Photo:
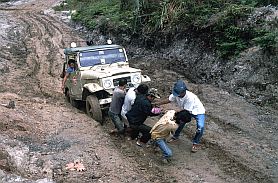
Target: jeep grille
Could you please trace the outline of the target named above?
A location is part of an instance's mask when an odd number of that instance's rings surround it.
[[[122,79],[126,79],[129,86],[129,83],[131,83],[131,77],[129,76],[127,77],[119,78],[113,79],[113,83],[115,87],[119,85],[119,80]]]

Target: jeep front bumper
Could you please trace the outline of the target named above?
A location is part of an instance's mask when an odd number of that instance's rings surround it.
[[[104,99],[100,99],[99,102],[100,105],[108,104],[112,102],[112,98],[106,98]]]

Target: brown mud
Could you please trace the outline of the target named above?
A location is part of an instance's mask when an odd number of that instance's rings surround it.
[[[262,108],[248,103],[242,98],[210,85],[196,85],[188,82],[189,88],[201,99],[207,111],[206,130],[202,140],[202,149],[196,153],[190,153],[191,139],[195,132],[195,121],[191,122],[185,129],[180,141],[170,145],[174,153],[172,162],[167,165],[162,165],[160,152],[156,152],[151,148],[136,146],[135,142],[116,136],[110,136],[108,132],[114,127],[107,117],[103,126],[89,118],[83,111],[72,107],[65,101],[61,88],[61,78],[59,77],[63,61],[63,48],[68,47],[71,42],[75,42],[79,45],[85,45],[84,41],[74,30],[59,19],[56,14],[45,13],[60,0],[37,0],[35,1],[25,1],[12,6],[3,4],[0,10],[1,33],[0,74],[0,139],[0,182],[56,182],[141,182],[209,182],[213,183],[232,182],[278,182],[278,141],[277,130],[278,112],[270,108]],[[159,89],[163,97],[167,97],[176,78],[187,79],[173,71],[162,60],[130,59],[130,65],[140,68],[153,79],[150,85]],[[83,172],[65,170],[66,164],[80,159],[87,169]],[[11,101],[15,101],[15,109],[4,106]],[[148,124],[152,125],[158,118],[148,118]],[[164,109],[172,109],[172,105],[164,105]]]

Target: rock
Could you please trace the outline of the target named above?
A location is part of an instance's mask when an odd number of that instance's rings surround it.
[[[9,154],[5,151],[1,150],[0,151],[0,169],[7,170],[5,171],[9,171],[11,170],[11,166],[9,162],[10,160]]]
[[[9,72],[9,68],[6,63],[2,62],[0,62],[0,74],[7,73]]]
[[[11,100],[7,106],[5,107],[13,109],[15,108],[15,102]]]

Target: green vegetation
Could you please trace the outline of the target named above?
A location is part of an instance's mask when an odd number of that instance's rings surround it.
[[[271,25],[265,27],[266,21],[262,18],[258,18],[255,23],[249,22],[250,16],[258,7],[271,4],[278,5],[278,0],[66,0],[66,4],[61,4],[60,7],[56,7],[57,10],[74,9],[78,11],[73,16],[73,20],[81,23],[90,29],[99,28],[104,34],[111,33],[123,32],[150,44],[149,46],[154,46],[156,39],[167,45],[175,38],[181,37],[185,34],[197,37],[204,37],[206,43],[216,50],[224,57],[228,57],[236,55],[245,49],[254,45],[258,45],[267,50],[275,50],[277,47],[277,25],[275,31]]]
[[[261,46],[266,51],[271,52],[269,53],[273,53],[275,52],[275,48],[278,48],[278,32],[277,30],[275,31],[264,31],[252,40],[256,43],[256,44]]]
[[[78,10],[72,17],[73,21],[79,22],[87,27],[87,28],[92,29],[97,28],[95,27],[106,29],[103,28],[106,27],[116,29],[128,30],[132,24],[130,19],[133,17],[132,12],[128,11],[121,11],[121,3],[117,0],[70,0],[66,1],[66,6],[63,2],[60,6],[54,8],[57,10]]]

